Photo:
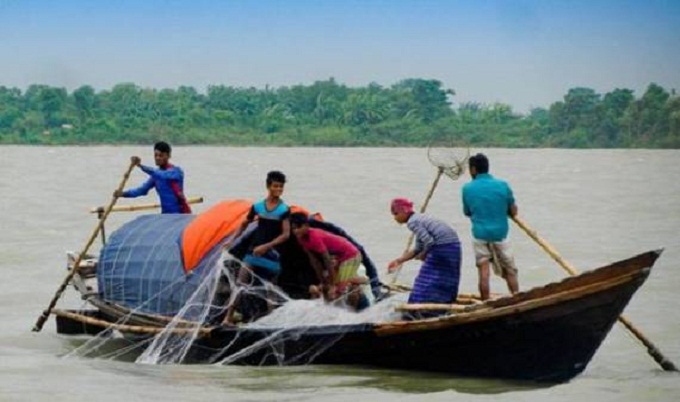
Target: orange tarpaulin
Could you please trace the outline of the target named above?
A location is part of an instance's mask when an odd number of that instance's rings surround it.
[[[310,213],[306,208],[299,206],[295,205],[291,205],[290,210],[291,214],[294,213],[301,213],[305,214],[308,218],[312,218],[318,221],[324,221],[324,219],[322,215],[318,212],[311,214]]]
[[[236,231],[245,218],[252,205],[252,201],[242,200],[222,201],[199,215],[185,228],[182,238],[182,251],[184,268],[187,273],[193,270],[200,262],[203,257],[216,245],[226,237]]]

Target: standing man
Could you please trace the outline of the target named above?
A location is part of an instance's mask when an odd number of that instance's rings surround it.
[[[519,291],[517,271],[507,238],[509,230],[508,216],[516,216],[517,208],[511,187],[505,181],[497,179],[489,174],[489,159],[483,154],[479,153],[469,158],[469,169],[472,181],[464,185],[462,192],[464,214],[471,218],[472,224],[473,243],[476,263],[479,273],[479,289],[482,300],[488,299],[490,294],[490,263],[494,265],[494,273],[505,279],[509,290],[513,295]]]
[[[390,208],[395,221],[400,224],[405,224],[414,233],[416,240],[415,248],[407,250],[399,257],[391,261],[388,266],[388,272],[392,273],[405,262],[415,258],[424,260],[416,278],[407,303],[452,303],[456,301],[458,293],[461,261],[461,248],[457,233],[453,228],[444,222],[426,215],[414,212],[412,202],[405,198],[396,198],[392,200]]]
[[[161,141],[154,144],[154,158],[157,169],[147,166],[141,164],[141,159],[136,156],[131,157],[131,161],[143,171],[150,176],[148,180],[140,186],[136,188],[120,192],[116,191],[114,195],[119,197],[130,198],[135,198],[147,194],[151,188],[155,188],[160,199],[162,214],[177,213],[183,213],[190,214],[191,210],[184,195],[184,175],[182,169],[169,163],[171,155],[171,148],[169,144]]]

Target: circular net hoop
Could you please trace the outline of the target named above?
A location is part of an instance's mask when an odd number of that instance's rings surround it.
[[[441,142],[433,142],[428,147],[428,159],[432,165],[439,169],[450,178],[454,180],[458,179],[461,175],[465,173],[468,163],[470,152],[469,148],[466,149],[456,148],[449,143]]]

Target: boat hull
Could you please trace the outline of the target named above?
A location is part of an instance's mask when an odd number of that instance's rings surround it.
[[[212,363],[222,361],[231,364],[262,366],[271,365],[322,364],[357,365],[451,373],[455,375],[557,382],[567,381],[582,372],[635,292],[646,279],[659,252],[649,252],[572,278],[486,303],[475,310],[433,319],[377,324],[308,327],[303,329],[269,329],[218,327],[212,330],[209,335],[196,340],[183,361],[187,363]]]
[[[215,331],[211,338],[201,341],[188,357],[192,361],[218,361],[238,351],[271,338],[274,342],[232,361],[233,364],[257,365],[302,364],[308,363],[305,351],[320,350],[318,345],[329,344],[312,359],[315,364],[365,365],[401,369],[443,372],[469,376],[560,382],[570,379],[583,371],[639,284],[627,283],[605,293],[599,293],[558,305],[551,305],[511,315],[504,315],[477,322],[382,335],[371,326],[327,327],[298,334],[294,331],[274,334],[270,331],[243,331],[225,330]],[[217,351],[226,345],[232,345],[223,351]]]

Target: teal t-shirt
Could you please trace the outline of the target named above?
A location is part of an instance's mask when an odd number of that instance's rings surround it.
[[[462,192],[464,214],[470,217],[472,222],[472,232],[475,239],[496,242],[504,240],[507,236],[509,231],[508,214],[509,209],[515,202],[511,188],[505,181],[497,179],[486,173],[477,175],[474,180],[464,185]]]

